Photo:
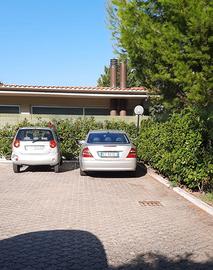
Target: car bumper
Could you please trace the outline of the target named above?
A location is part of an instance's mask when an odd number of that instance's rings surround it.
[[[14,164],[19,165],[25,165],[29,166],[38,165],[48,165],[53,166],[59,163],[60,161],[60,157],[56,154],[49,155],[51,154],[45,155],[30,155],[22,154],[18,153],[20,154],[12,154],[11,159]]]
[[[112,160],[106,161],[107,160],[101,161],[103,160],[87,159],[82,159],[80,163],[81,170],[84,171],[135,171],[136,169],[136,159],[114,160]]]

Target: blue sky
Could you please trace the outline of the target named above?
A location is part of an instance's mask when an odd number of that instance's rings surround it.
[[[113,56],[113,52],[111,34],[107,27],[106,0],[33,0],[0,0],[0,7],[1,12],[0,19],[0,32],[1,36],[0,49],[0,81],[7,83],[38,85],[55,85],[92,86],[96,85],[98,78],[104,69],[104,65],[108,65],[109,61]]]

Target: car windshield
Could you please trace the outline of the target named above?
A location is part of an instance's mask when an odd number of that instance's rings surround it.
[[[128,137],[123,133],[113,133],[108,132],[104,133],[90,133],[88,137],[87,143],[94,144],[128,144],[130,143]]]
[[[49,141],[53,140],[53,135],[51,131],[50,130],[40,129],[23,129],[19,130],[17,135],[16,138],[17,140],[24,141]]]

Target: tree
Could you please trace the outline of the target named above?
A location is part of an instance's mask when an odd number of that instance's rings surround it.
[[[126,53],[136,71],[137,76],[143,84],[145,86],[152,89],[158,88],[170,107],[181,107],[189,105],[209,108],[212,103],[213,91],[213,78],[212,74],[213,68],[212,62],[213,44],[213,38],[212,34],[213,26],[213,2],[207,0],[129,0],[112,0],[108,8],[110,25],[113,36],[117,43],[116,45],[121,54]]]
[[[100,75],[99,79],[98,77],[97,85],[101,87],[109,87],[110,85],[110,70],[106,65],[104,68],[104,73]]]
[[[138,87],[143,86],[141,82],[136,76],[135,69],[132,69],[128,64],[127,69],[127,87]],[[100,76],[97,82],[98,86],[105,87],[109,87],[110,85],[110,71],[109,67],[105,66],[104,69],[104,73],[100,75]],[[117,72],[117,85],[119,88],[120,82],[120,71],[118,67]]]

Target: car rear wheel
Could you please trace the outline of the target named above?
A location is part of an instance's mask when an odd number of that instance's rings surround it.
[[[59,173],[60,168],[60,164],[58,164],[54,166],[54,171],[55,173]]]
[[[22,166],[14,164],[13,165],[13,169],[14,173],[19,173],[20,171],[20,167]]]
[[[82,176],[86,176],[87,174],[84,170],[83,172],[80,168],[80,175]]]

